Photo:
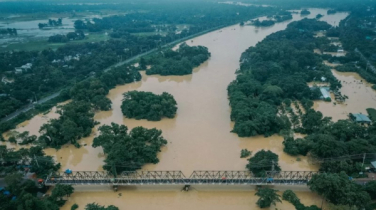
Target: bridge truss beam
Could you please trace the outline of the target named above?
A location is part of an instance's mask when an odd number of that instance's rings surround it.
[[[194,171],[188,178],[180,171],[138,171],[124,172],[116,178],[111,173],[105,172],[99,172],[93,171],[81,172],[77,171],[70,174],[62,173],[52,174],[46,179],[45,184],[49,186],[58,184],[81,185],[122,185],[126,186],[137,185],[306,185],[313,175],[319,172],[309,171],[285,171],[277,172],[267,171],[265,177],[257,177],[249,171]]]

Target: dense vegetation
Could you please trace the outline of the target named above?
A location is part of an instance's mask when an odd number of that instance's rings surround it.
[[[281,170],[278,164],[278,159],[279,161],[278,155],[270,151],[260,150],[262,151],[257,152],[254,156],[248,159],[249,163],[245,167],[252,172],[256,177],[262,177],[266,176],[266,171],[270,171],[274,168],[275,171],[279,171]]]
[[[281,196],[277,194],[277,190],[272,189],[268,188],[261,188],[260,190],[259,188],[255,195],[259,196],[260,197],[257,202],[256,204],[261,208],[265,208],[270,207],[272,204],[275,205],[277,201],[278,202],[282,202],[280,199]]]
[[[265,27],[272,26],[276,23],[272,20],[267,20],[259,21],[258,19],[254,21],[253,20],[253,25],[257,26],[258,27]]]
[[[287,190],[283,192],[282,199],[287,201],[294,205],[295,209],[298,210],[319,210],[321,209],[314,205],[308,207],[301,203],[300,200],[293,191],[289,190]]]
[[[44,192],[48,189],[38,187],[35,181],[27,179],[24,179],[24,172],[28,171],[36,174],[37,177],[44,178],[49,174],[56,171],[60,168],[60,164],[55,163],[52,157],[46,156],[41,147],[31,147],[28,149],[24,148],[18,149],[20,150],[9,149],[5,146],[0,146],[0,176],[6,175],[4,179],[6,185],[4,190],[9,191],[9,195],[6,195],[0,192],[0,205],[2,209],[10,210],[29,209],[52,210],[58,210],[64,203],[63,197],[68,196],[73,193],[73,188],[69,186],[65,186],[57,185],[52,191],[50,196],[40,199],[36,197],[38,192]]]
[[[99,205],[95,203],[91,203],[93,204],[87,204],[85,208],[85,210],[119,210],[119,208],[115,206],[111,205],[107,207]]]
[[[376,109],[372,108],[369,108],[366,110],[370,118],[373,122],[376,122]]]
[[[338,37],[343,44],[344,49],[348,52],[345,57],[336,60],[344,64],[335,68],[339,71],[346,72],[356,72],[369,82],[376,83],[376,69],[373,67],[376,63],[376,56],[375,52],[376,48],[376,44],[374,41],[374,37],[376,34],[373,30],[376,23],[373,11],[368,11],[367,6],[353,10],[351,16],[342,21],[338,27],[334,28],[327,32],[328,36]],[[330,60],[334,61],[335,57]]]
[[[0,29],[0,35],[6,35],[17,36],[17,29],[13,28],[14,29],[8,28],[6,29]]]
[[[310,90],[306,83],[323,76],[327,78],[333,89],[340,87],[340,84],[332,74],[329,68],[322,64],[322,60],[319,55],[313,53],[316,39],[313,36],[313,31],[326,29],[330,28],[329,24],[311,19],[305,19],[301,21],[290,23],[286,30],[272,34],[254,47],[250,48],[243,53],[241,59],[241,66],[237,73],[237,79],[230,84],[228,88],[228,92],[231,108],[231,119],[236,122],[233,131],[241,137],[260,135],[269,136],[282,130],[290,130],[291,124],[287,116],[278,114],[278,108],[285,99],[301,100],[303,104],[306,104],[308,109],[313,105],[308,99],[317,99],[317,92]]]
[[[83,137],[86,137],[90,135],[91,131],[95,124],[95,121],[93,120],[94,114],[90,104],[82,101],[74,101],[67,104],[57,111],[61,116],[57,119],[51,119],[48,123],[43,125],[40,129],[41,136],[39,137],[39,141],[43,146],[48,147],[60,148],[63,145],[67,143],[71,143],[79,147],[77,141]]]
[[[39,29],[42,29],[46,27],[51,27],[62,26],[62,18],[58,18],[57,20],[50,19],[49,18],[48,23],[39,23],[38,25]]]
[[[38,146],[34,147],[30,147],[29,149],[23,148],[17,150],[8,148],[4,145],[0,145],[0,159],[1,163],[0,168],[0,174],[9,174],[16,173],[20,171],[24,171],[26,168],[30,169],[30,172],[35,172],[38,177],[45,178],[49,174],[56,171],[60,168],[60,164],[55,163],[52,157],[46,156],[42,148]]]
[[[11,52],[0,53],[0,78],[7,77],[12,83],[0,83],[0,93],[5,95],[0,102],[0,119],[35,100],[55,92],[64,87],[69,86],[88,77],[94,73],[99,74],[105,69],[123,59],[124,60],[152,49],[158,49],[164,44],[201,32],[222,26],[229,25],[248,20],[257,16],[271,14],[277,10],[276,8],[248,7],[196,1],[197,2],[182,2],[171,4],[167,2],[161,2],[157,4],[148,4],[123,2],[119,4],[83,5],[71,4],[59,4],[39,2],[1,2],[0,10],[4,13],[28,13],[40,11],[47,12],[74,12],[103,9],[113,9],[121,11],[133,11],[125,15],[112,16],[99,19],[94,19],[93,23],[78,21],[75,27],[85,32],[89,30],[109,30],[112,39],[105,42],[68,44],[55,50],[45,50],[41,52]],[[63,42],[73,39],[82,39],[82,34],[75,37],[73,32],[66,35],[58,35],[50,38],[50,42]],[[151,32],[152,28],[155,32],[162,31],[164,35],[135,36],[129,32]],[[189,58],[190,68],[198,65],[204,60],[202,56],[196,56],[194,60]],[[27,63],[32,63],[32,68],[16,74],[14,69]],[[192,71],[182,67],[184,73],[175,71],[167,74],[187,74]],[[177,26],[184,24],[188,27],[178,31]],[[172,63],[186,65],[188,62],[176,62]],[[161,71],[175,67],[171,65]]]
[[[309,10],[304,9],[305,10],[303,10],[299,13],[302,15],[307,15],[311,14]]]
[[[324,16],[322,14],[318,14],[317,16],[316,14],[316,19],[320,19]]]
[[[71,185],[56,185],[52,191],[50,196],[47,196],[42,198],[38,198],[36,194],[40,191],[33,180],[23,180],[23,177],[21,173],[17,173],[8,175],[5,179],[6,186],[5,189],[10,192],[9,196],[2,193],[0,195],[0,204],[2,209],[11,210],[29,209],[48,210],[59,210],[61,206],[63,206],[65,202],[64,198],[69,196],[73,193],[74,189]],[[46,190],[42,191],[45,192]]]
[[[74,40],[81,40],[85,38],[85,35],[82,30],[78,30],[75,32],[70,32],[65,35],[59,35],[61,34],[54,35],[49,37],[48,42],[61,43],[63,43]]]
[[[176,52],[170,49],[164,51],[153,55],[147,59],[143,60],[146,62],[141,62],[140,66],[145,69],[145,65],[153,65],[150,69],[146,70],[146,74],[150,75],[155,74],[159,74],[164,76],[169,75],[183,75],[192,74],[193,69],[209,59],[210,54],[207,48],[203,46],[189,46],[184,43],[179,46],[179,48]]]
[[[157,95],[150,92],[136,91],[131,91],[124,94],[124,98],[121,107],[123,113],[127,118],[146,119],[152,121],[160,121],[163,117],[172,118],[175,116],[177,109],[177,104],[174,98],[171,94],[164,92],[160,95]]]
[[[371,199],[370,195],[362,188],[362,186],[350,180],[348,176],[343,172],[337,174],[329,174],[325,173],[319,174],[314,175],[308,184],[311,190],[318,193],[318,194],[323,196],[327,200],[332,203],[338,205],[343,205],[356,206],[359,208],[363,208],[367,206]]]
[[[232,110],[231,119],[235,121],[234,132],[240,136],[269,135],[279,133],[285,137],[284,143],[284,151],[291,155],[309,155],[314,158],[328,160],[321,163],[320,170],[328,173],[315,176],[310,182],[311,189],[323,196],[329,201],[336,205],[361,208],[369,206],[370,196],[375,194],[370,186],[365,188],[350,180],[348,176],[361,178],[363,169],[362,162],[363,153],[373,153],[376,149],[376,125],[366,127],[348,120],[341,120],[333,123],[329,117],[324,117],[322,113],[312,109],[313,104],[311,100],[316,99],[319,93],[308,88],[307,83],[323,76],[328,79],[331,89],[335,90],[341,87],[340,82],[333,76],[328,67],[322,65],[322,57],[313,53],[313,49],[317,48],[326,50],[332,48],[326,38],[313,38],[314,31],[327,30],[335,36],[338,29],[332,28],[326,23],[315,20],[305,19],[301,21],[290,23],[286,30],[271,35],[254,47],[249,48],[241,57],[241,66],[237,73],[237,79],[229,85],[228,90]],[[261,151],[250,158],[247,168],[260,177],[271,170],[271,163],[278,163],[278,156],[270,152]],[[342,62],[354,62],[343,66],[338,69],[355,68],[355,61],[360,57],[351,52],[348,56],[338,59]],[[293,203],[297,209],[319,209],[314,206],[306,207],[295,199]],[[305,138],[293,139],[291,129],[295,132],[306,134]],[[291,108],[294,104],[296,111]],[[298,104],[302,105],[303,111]],[[276,165],[276,170],[280,169]]]
[[[126,126],[113,123],[110,125],[104,125],[99,128],[100,134],[98,137],[94,138],[93,145],[94,148],[100,146],[102,147],[104,152],[106,155],[105,164],[103,168],[108,171],[114,173],[120,173],[123,171],[131,171],[139,169],[145,164],[150,163],[155,164],[159,162],[157,155],[161,147],[167,144],[167,141],[161,136],[162,132],[156,129],[148,129],[141,127],[134,128],[129,132]]]

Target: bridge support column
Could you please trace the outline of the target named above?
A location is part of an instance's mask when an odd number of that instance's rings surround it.
[[[183,189],[181,190],[188,192],[190,189],[190,185],[185,185]]]

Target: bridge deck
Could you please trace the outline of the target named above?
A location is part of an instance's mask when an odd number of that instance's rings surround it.
[[[58,184],[81,185],[117,185],[121,186],[142,185],[306,185],[313,175],[319,172],[309,171],[289,171],[275,172],[267,171],[265,177],[257,177],[248,171],[194,171],[187,179],[181,171],[142,171],[124,172],[116,178],[107,172],[77,172],[79,171],[68,174],[64,173],[52,174],[45,180],[45,185],[50,186]]]

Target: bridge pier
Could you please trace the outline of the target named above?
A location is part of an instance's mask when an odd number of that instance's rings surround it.
[[[190,185],[185,185],[183,189],[181,190],[188,192],[190,189]]]

